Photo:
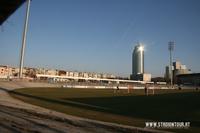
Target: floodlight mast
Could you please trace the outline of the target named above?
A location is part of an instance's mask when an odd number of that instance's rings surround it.
[[[173,85],[173,76],[172,63],[172,52],[174,49],[175,42],[171,41],[168,43],[168,49],[170,52],[170,68],[169,66],[170,70],[171,75],[170,73],[170,79],[171,83],[170,84],[172,89]]]
[[[20,63],[19,74],[19,78],[23,78],[23,69],[24,59],[24,55],[26,43],[26,39],[28,26],[29,15],[30,7],[30,0],[26,0],[27,4],[26,12],[26,16],[24,26],[23,36],[22,40],[22,44],[20,56]]]

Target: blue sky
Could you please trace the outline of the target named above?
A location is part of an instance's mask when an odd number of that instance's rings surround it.
[[[176,43],[173,55],[174,60],[179,60],[194,72],[200,72],[200,51],[200,0],[58,0],[32,0],[30,12],[30,20],[27,38],[27,43],[25,55],[25,66],[34,67],[57,68],[57,69],[72,70],[94,72],[103,72],[123,76],[129,76],[131,72],[132,56],[132,51],[138,41],[145,43],[145,72],[151,73],[153,77],[158,76],[163,76],[165,70],[165,66],[169,64],[168,42],[173,39]],[[25,5],[22,5],[0,28],[0,64],[15,66],[19,66],[19,60],[25,12]]]

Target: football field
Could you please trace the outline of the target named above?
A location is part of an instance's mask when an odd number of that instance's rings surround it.
[[[181,132],[199,132],[200,130],[200,91],[193,90],[189,89],[181,90],[155,90],[154,95],[150,92],[148,96],[145,95],[144,90],[133,90],[129,93],[125,90],[120,90],[118,91],[110,89],[86,89],[64,88],[25,88],[21,89],[18,89],[11,93],[11,95],[26,102],[36,105],[51,109],[68,114],[101,121],[112,122],[121,124],[130,125],[141,127],[145,127],[145,122],[190,122],[190,129],[166,129],[170,131]]]

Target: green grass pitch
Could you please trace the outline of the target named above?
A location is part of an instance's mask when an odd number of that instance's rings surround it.
[[[87,118],[92,119],[123,124],[144,127],[146,121],[155,121],[159,122],[161,121],[168,122],[166,121],[173,122],[180,121],[187,122],[191,122],[191,127],[188,129],[181,129],[171,130],[169,131],[182,132],[200,132],[200,92],[195,90],[155,90],[155,95],[150,94],[147,96],[145,95],[144,90],[131,90],[131,93],[128,93],[127,90],[120,90],[116,92],[111,89],[92,89],[58,88],[24,88],[15,90],[17,93],[11,93],[11,95],[26,102],[44,107],[68,114]]]

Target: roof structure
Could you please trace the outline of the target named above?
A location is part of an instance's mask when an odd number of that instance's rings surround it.
[[[4,24],[2,23],[5,22],[7,18],[17,10],[26,0],[0,0],[0,25]]]
[[[191,73],[187,74],[180,74],[176,76],[178,77],[186,77],[195,76],[200,77],[200,73]]]

